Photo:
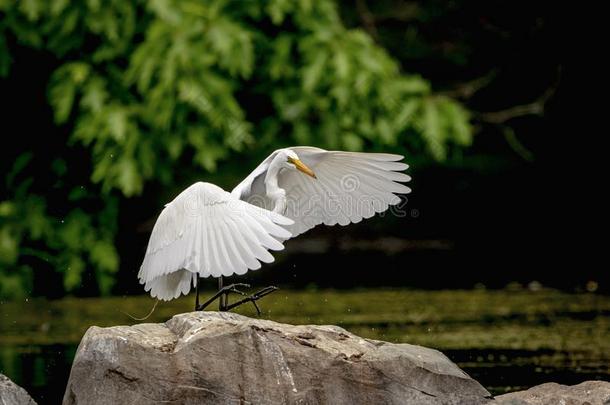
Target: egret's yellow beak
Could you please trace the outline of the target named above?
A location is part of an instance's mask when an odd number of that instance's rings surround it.
[[[288,161],[293,164],[294,164],[297,169],[302,172],[314,178],[317,178],[314,172],[307,166],[301,161],[298,159],[294,159],[290,157],[289,156]]]

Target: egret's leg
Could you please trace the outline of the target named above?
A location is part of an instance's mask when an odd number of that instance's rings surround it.
[[[199,310],[200,305],[199,304],[199,286],[200,282],[199,278],[199,274],[197,273],[195,281],[196,287],[196,296],[195,309],[196,311]]]
[[[197,307],[196,310],[203,310],[209,305],[217,299],[221,300],[224,295],[233,292],[245,296],[246,294],[236,288],[239,287],[250,288],[249,284],[240,283],[230,284],[231,285],[224,286],[205,302]],[[221,305],[220,308],[221,311],[225,311],[227,310],[226,306]]]
[[[225,311],[226,303],[226,294],[221,294],[219,298],[219,311]],[[218,279],[218,289],[219,291],[223,291],[223,276],[221,275]]]
[[[247,302],[252,302],[259,316],[261,315],[261,311],[256,302],[259,299],[279,289],[274,286],[268,286],[259,291],[236,302],[232,304],[226,306],[225,310],[230,310],[234,308]]]

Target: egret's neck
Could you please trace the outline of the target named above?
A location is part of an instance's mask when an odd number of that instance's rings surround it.
[[[265,183],[266,189],[267,194],[272,193],[276,191],[281,190],[278,184],[278,179],[279,171],[281,170],[281,166],[278,164],[273,164],[276,162],[272,162],[272,163],[267,171],[265,179]]]
[[[281,161],[274,159],[271,163],[267,171],[265,179],[266,195],[272,200],[274,204],[273,211],[275,212],[284,213],[286,205],[286,201],[285,190],[278,186],[278,181],[279,173],[283,166]]]

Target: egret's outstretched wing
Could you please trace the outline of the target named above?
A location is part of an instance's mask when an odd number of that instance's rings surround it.
[[[156,222],[151,235],[145,257],[138,276],[146,291],[150,291],[152,296],[165,300],[172,299],[189,292],[197,273],[202,277],[238,274],[244,274],[247,270],[260,268],[260,261],[268,263],[275,259],[267,250],[280,250],[284,248],[280,241],[290,237],[290,233],[281,226],[291,226],[293,221],[278,214],[265,210],[234,197],[229,193],[210,183],[197,182],[185,190],[164,208]]]
[[[407,169],[408,165],[398,161],[404,159],[401,155],[374,153],[362,153],[338,151],[329,151],[312,147],[290,147],[304,163],[315,172],[317,179],[313,179],[297,171],[284,170],[279,173],[278,186],[286,190],[287,206],[284,216],[294,220],[294,224],[286,227],[294,237],[322,223],[328,225],[356,223],[386,210],[391,206],[400,203],[400,198],[395,194],[405,194],[410,192],[409,188],[401,183],[410,181],[410,177],[402,172]],[[238,186],[238,197],[264,208],[272,209],[272,202],[265,197],[264,173],[259,173],[255,176],[249,177]]]

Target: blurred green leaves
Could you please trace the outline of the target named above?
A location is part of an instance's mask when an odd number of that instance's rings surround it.
[[[32,177],[12,181],[16,174],[7,173],[9,198],[0,202],[0,280],[6,280],[24,270],[25,256],[36,255],[64,276],[64,288],[69,292],[77,289],[88,266],[94,269],[101,292],[109,292],[120,262],[114,245],[118,199],[139,195],[150,180],[169,186],[182,173],[185,162],[191,170],[214,171],[220,162],[235,154],[272,149],[293,144],[307,144],[333,149],[366,150],[393,150],[409,153],[423,153],[443,161],[453,148],[469,145],[472,135],[468,112],[454,100],[435,95],[426,79],[402,72],[396,61],[361,30],[344,28],[333,0],[211,0],[140,0],[129,2],[119,0],[70,2],[65,0],[0,0],[0,77],[11,76],[11,45],[51,52],[61,62],[48,83],[48,99],[57,125],[70,131],[69,145],[85,147],[92,159],[91,187],[97,191],[93,197],[72,186],[65,190],[67,214],[59,221],[54,217],[43,196],[28,192]],[[32,157],[26,150],[13,164],[15,173],[22,171]],[[87,198],[98,199],[98,210],[84,210],[79,203]]]
[[[116,229],[116,218],[118,214],[117,198],[110,196],[100,198],[103,202],[103,209],[95,211],[85,211],[77,206],[89,196],[81,187],[70,193],[64,204],[73,208],[64,216],[51,215],[44,197],[30,192],[31,177],[19,183],[14,183],[21,173],[26,170],[33,156],[29,153],[24,153],[16,160],[10,173],[6,177],[9,188],[14,192],[10,200],[0,201],[0,297],[15,297],[28,295],[32,287],[32,268],[35,263],[37,271],[56,271],[63,273],[64,287],[67,292],[73,291],[80,287],[84,271],[87,264],[91,266],[101,292],[106,294],[110,292],[119,261],[113,242]]]

